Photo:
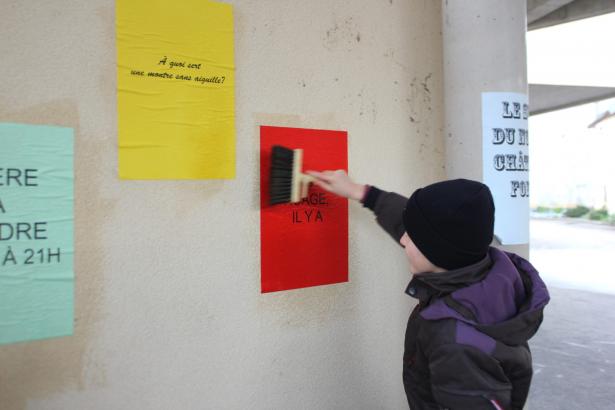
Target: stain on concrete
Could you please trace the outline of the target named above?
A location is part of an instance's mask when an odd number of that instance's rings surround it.
[[[430,94],[430,90],[428,86],[428,82],[431,78],[432,77],[432,73],[429,73],[421,83],[422,87],[423,85],[423,89],[426,93]]]
[[[405,99],[409,109],[409,118],[412,123],[422,123],[428,113],[425,111],[432,111],[432,106],[430,84],[432,76],[431,72],[422,79],[415,77],[411,80],[409,91]]]
[[[373,124],[376,122],[378,114],[378,106],[376,102],[377,98],[370,96],[366,89],[367,88],[362,88],[356,95],[357,99],[351,99],[349,105],[352,109],[358,109],[357,114],[358,112],[359,117],[363,117],[365,115],[369,115],[370,122]]]
[[[269,329],[273,327],[288,327],[303,328],[326,323],[347,316],[355,311],[354,300],[352,296],[355,286],[348,283],[337,284],[299,289],[281,292],[262,294],[258,300],[257,310],[263,326]]]
[[[348,17],[342,20],[335,21],[332,27],[326,30],[323,40],[323,46],[327,49],[333,51],[346,51],[348,52],[353,51],[356,46],[362,39],[358,25],[354,20],[353,17]]]
[[[98,89],[101,95],[110,106],[116,107],[117,73],[116,74],[117,58],[116,53],[110,53],[111,61],[105,61],[106,69],[100,71],[98,85]],[[104,35],[102,38],[101,48],[107,50],[115,50],[115,9],[112,7],[101,7],[96,10],[96,14],[100,18],[104,31]],[[114,121],[117,121],[117,117],[114,115]]]

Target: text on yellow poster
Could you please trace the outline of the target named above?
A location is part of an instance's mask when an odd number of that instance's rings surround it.
[[[173,2],[154,0],[116,0],[116,17],[118,65],[118,114],[119,176],[124,179],[179,179],[234,178],[235,170],[234,86],[233,21],[231,5],[204,0],[180,0]]]

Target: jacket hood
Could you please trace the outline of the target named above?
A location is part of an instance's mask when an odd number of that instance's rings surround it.
[[[474,265],[454,271],[416,275],[411,283],[419,281],[441,295],[419,313],[423,318],[429,320],[438,320],[448,318],[453,318],[471,325],[481,332],[508,345],[516,345],[524,343],[534,335],[542,322],[544,306],[549,302],[549,295],[546,286],[533,266],[525,259],[515,254],[502,251],[491,247],[486,259]]]

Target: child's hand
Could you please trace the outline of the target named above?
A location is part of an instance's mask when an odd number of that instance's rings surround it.
[[[327,191],[343,197],[357,200],[361,200],[364,195],[366,187],[365,185],[354,183],[343,170],[337,170],[335,171],[324,171],[320,172],[314,171],[307,171],[306,173],[316,179],[315,184]]]

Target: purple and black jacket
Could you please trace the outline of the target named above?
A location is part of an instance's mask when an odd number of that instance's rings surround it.
[[[537,271],[529,262],[517,255],[491,247],[484,259],[473,265],[441,273],[415,274],[405,292],[419,302],[411,314],[407,325],[403,361],[403,381],[410,408],[414,410],[443,410],[522,409],[527,398],[532,376],[532,359],[527,341],[536,333],[543,319],[543,309],[549,300],[549,294]],[[404,233],[402,213],[408,199],[398,194],[383,191],[371,186],[363,200],[364,206],[374,211],[378,222],[398,243]]]

